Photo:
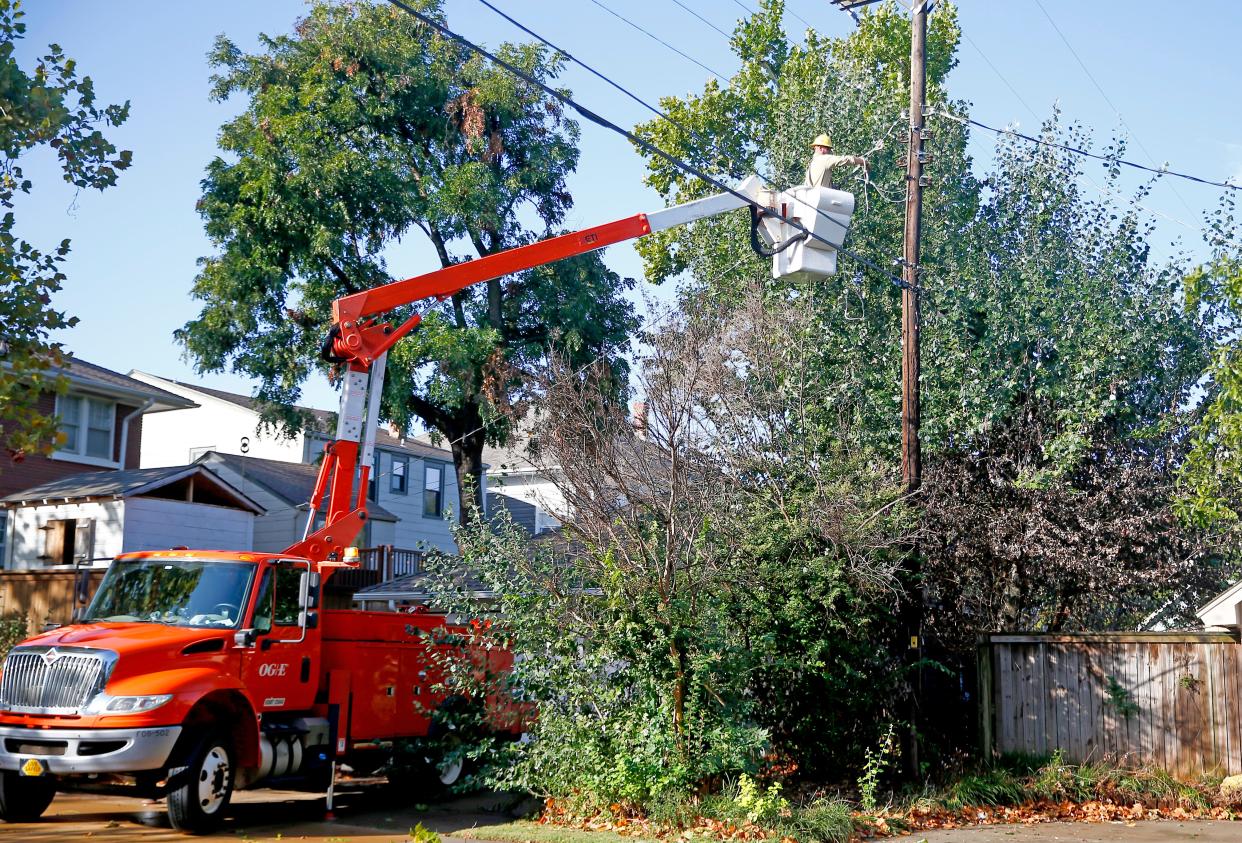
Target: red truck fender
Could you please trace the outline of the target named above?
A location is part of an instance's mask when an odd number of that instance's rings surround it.
[[[179,750],[192,751],[198,741],[205,732],[213,730],[224,730],[231,735],[237,763],[240,767],[257,767],[260,762],[259,739],[259,719],[249,701],[239,689],[221,689],[210,692],[196,701],[183,722],[183,735],[184,747],[178,746]]]

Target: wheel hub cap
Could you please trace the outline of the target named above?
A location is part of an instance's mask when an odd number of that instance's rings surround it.
[[[212,814],[221,807],[228,790],[230,771],[227,753],[219,746],[210,748],[204,759],[199,772],[197,792],[200,809],[206,814]]]

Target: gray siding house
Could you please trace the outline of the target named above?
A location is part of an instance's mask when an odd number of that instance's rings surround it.
[[[136,370],[130,376],[194,402],[194,408],[165,413],[147,428],[143,454],[143,466],[208,459],[204,463],[255,495],[270,512],[256,523],[255,550],[281,549],[291,543],[284,538],[296,531],[299,538],[305,523],[305,512],[324,447],[335,431],[336,413],[312,408],[301,408],[311,421],[306,431],[284,437],[260,425],[260,407],[254,398],[160,377]],[[449,518],[459,512],[460,504],[451,451],[409,438],[404,438],[381,426],[376,432],[375,462],[369,496],[375,520],[362,538],[364,547],[392,546],[409,550],[434,549],[456,553]],[[280,488],[279,503],[265,497],[262,489]],[[241,481],[244,471],[258,478],[252,486]]]

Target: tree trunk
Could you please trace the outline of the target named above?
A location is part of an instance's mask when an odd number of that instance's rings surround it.
[[[484,469],[482,455],[484,444],[484,433],[481,427],[481,421],[476,414],[472,414],[477,422],[455,434],[449,436],[458,483],[460,505],[459,510],[460,523],[465,524],[484,513],[483,491],[484,487]]]
[[[676,637],[675,632],[670,641],[670,657],[674,666],[675,676],[673,691],[673,715],[674,735],[676,743],[679,748],[684,749],[685,717],[685,708],[688,679],[686,675],[685,657],[676,643]]]

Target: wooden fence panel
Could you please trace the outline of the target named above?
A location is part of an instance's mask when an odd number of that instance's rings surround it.
[[[46,571],[0,571],[0,615],[9,616],[16,615],[26,618],[29,633],[37,632],[46,624],[68,624],[71,620],[77,595],[76,588],[78,573],[72,570],[50,570]],[[104,574],[103,569],[94,569],[89,572],[89,580],[85,596],[88,600],[93,594]]]
[[[1110,633],[1067,635],[993,635],[981,640],[979,649],[984,749],[995,754],[1016,753],[1046,755],[1058,750],[1069,761],[1109,760],[1132,764],[1152,764],[1182,776],[1203,773],[1230,775],[1242,773],[1242,644],[1229,633]]]

